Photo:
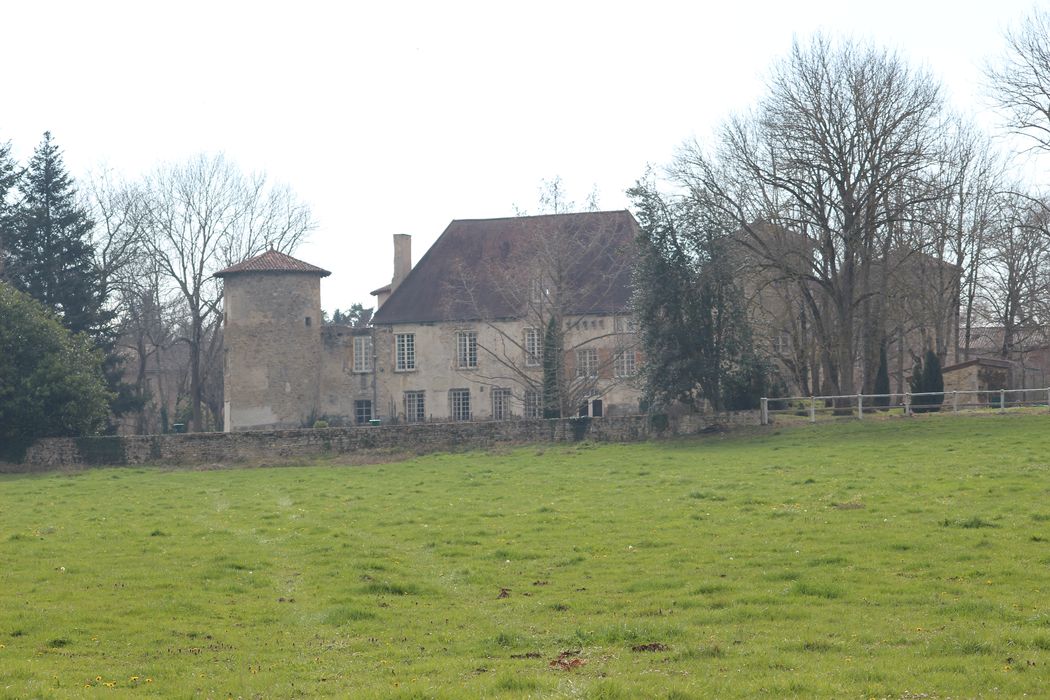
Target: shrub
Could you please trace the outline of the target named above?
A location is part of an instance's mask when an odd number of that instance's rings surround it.
[[[20,459],[25,448],[37,437],[88,435],[97,432],[105,423],[111,394],[107,391],[102,372],[102,357],[85,335],[70,333],[46,307],[7,284],[0,283],[0,442],[7,458]]]

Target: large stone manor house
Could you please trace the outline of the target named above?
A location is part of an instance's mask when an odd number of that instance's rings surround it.
[[[643,410],[640,370],[644,361],[634,320],[629,312],[638,223],[627,210],[454,221],[414,266],[409,235],[394,235],[394,269],[390,283],[373,291],[378,308],[368,328],[322,323],[320,281],[329,271],[272,250],[216,273],[224,282],[224,423],[226,431],[310,426],[322,419],[332,425],[539,418],[544,416],[545,338],[558,338],[559,415],[629,415]],[[886,263],[894,294],[883,294],[891,391],[903,393],[914,358],[933,346],[949,363],[970,360],[958,354],[959,268],[917,253],[899,264]],[[817,345],[797,285],[785,284],[778,273],[749,260],[747,249],[737,251],[742,291],[757,346],[774,363],[789,392],[807,395],[826,393]],[[808,263],[815,254],[812,241],[789,230],[769,228],[764,234],[778,257]]]
[[[272,249],[215,274],[224,281],[224,420],[226,431],[311,426],[318,418],[336,424],[514,419],[543,417],[544,339],[550,331],[561,335],[561,415],[622,415],[640,411],[639,354],[634,322],[627,313],[631,291],[632,244],[638,233],[638,224],[627,210],[495,219],[453,221],[414,267],[411,258],[411,237],[396,234],[392,282],[374,291],[379,307],[369,328],[322,324],[320,280],[330,272]]]

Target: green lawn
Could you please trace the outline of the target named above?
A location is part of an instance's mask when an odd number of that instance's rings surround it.
[[[123,468],[64,474],[0,477],[0,697],[156,696],[161,697],[664,697],[915,697],[1044,696],[1050,683],[1050,416],[944,416],[793,427],[758,435],[638,445],[551,447],[428,457],[396,464],[192,471]]]

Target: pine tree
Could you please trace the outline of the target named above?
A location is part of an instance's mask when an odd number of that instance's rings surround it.
[[[874,400],[875,406],[889,406],[890,382],[888,372],[888,365],[885,340],[880,343],[880,349],[879,364],[874,382],[873,391],[877,396]]]
[[[11,237],[10,227],[12,223],[10,195],[18,180],[19,172],[16,163],[11,155],[11,143],[0,144],[0,282],[6,279],[5,271],[8,260],[8,248]]]
[[[932,394],[930,395],[915,396],[912,401],[913,412],[939,411],[940,407],[944,400],[944,387],[940,359],[933,350],[927,350],[923,358],[917,358],[909,383],[910,391],[914,394]]]
[[[52,139],[50,132],[46,132],[18,184],[21,199],[13,211],[7,245],[9,256],[7,276],[14,285],[54,311],[69,330],[87,333],[97,341],[103,341],[110,316],[104,309],[99,275],[93,260],[93,249],[90,239],[93,223],[78,202],[76,189],[65,168],[61,152]]]
[[[931,411],[938,411],[944,400],[944,385],[940,359],[934,351],[931,349],[926,352],[923,364],[923,391],[934,393],[936,395],[926,397],[925,403],[929,405]]]
[[[729,234],[716,217],[673,198],[665,198],[650,184],[641,182],[627,192],[634,203],[640,225],[637,262],[634,272],[633,311],[639,320],[646,357],[646,397],[656,408],[681,403],[698,409],[703,398],[716,410],[756,406],[774,379],[755,352],[740,289],[733,267]]]
[[[563,368],[563,346],[560,327],[556,317],[552,316],[547,326],[543,341],[543,412],[544,418],[562,418],[562,401],[561,392]]]

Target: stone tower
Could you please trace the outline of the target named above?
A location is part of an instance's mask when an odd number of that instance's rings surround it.
[[[320,279],[331,273],[272,249],[266,252],[220,271],[214,276],[224,280],[224,369],[225,431],[303,427],[317,414],[319,405],[321,358],[321,330]]]

